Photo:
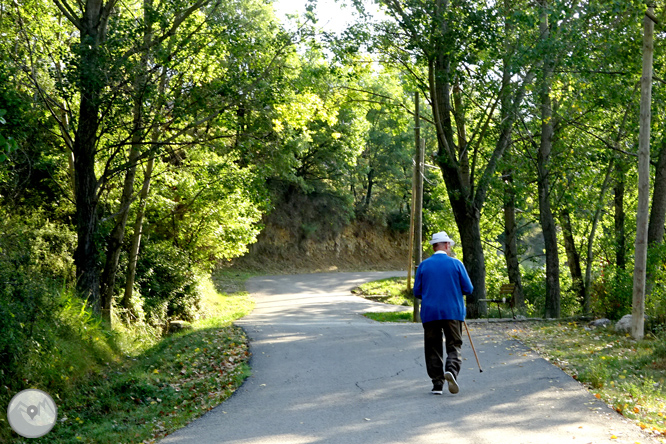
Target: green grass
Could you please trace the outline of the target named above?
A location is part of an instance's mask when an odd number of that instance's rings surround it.
[[[71,334],[58,338],[58,347],[52,349],[50,356],[36,356],[35,361],[42,367],[34,369],[25,387],[41,388],[51,394],[58,407],[58,422],[50,433],[36,440],[24,439],[9,431],[4,411],[0,419],[0,441],[19,443],[93,443],[98,444],[151,443],[180,428],[228,398],[250,373],[248,341],[242,330],[232,325],[232,321],[250,312],[254,305],[246,292],[220,293],[218,288],[242,289],[246,275],[217,273],[211,282],[203,282],[203,297],[201,315],[187,331],[160,338],[156,330],[146,326],[118,328],[113,332],[104,331],[88,312],[75,304],[64,313],[63,322]]]
[[[413,306],[413,299],[411,291],[407,290],[407,278],[393,277],[363,284],[352,291],[353,293],[366,298],[394,305]]]
[[[411,311],[407,312],[391,312],[369,313],[364,313],[364,316],[376,321],[381,322],[412,322],[413,318],[413,315]]]
[[[413,299],[411,291],[407,291],[407,278],[393,277],[363,284],[351,291],[356,295],[384,303],[403,306],[413,306]],[[410,322],[414,319],[411,311],[406,312],[389,312],[365,313],[364,316],[379,322]]]
[[[666,435],[666,346],[665,338],[652,336],[640,341],[635,341],[626,335],[616,333],[611,328],[586,329],[585,324],[571,323],[545,323],[521,326],[510,332],[511,336],[526,344],[586,386],[597,397],[627,418],[635,422],[642,428],[662,437]]]

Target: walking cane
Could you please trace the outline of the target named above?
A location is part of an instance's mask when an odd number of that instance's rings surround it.
[[[480,372],[484,372],[483,371],[479,362],[479,359],[474,346],[468,327],[466,321],[463,321],[465,328],[467,332],[470,343],[472,349],[478,365]]]

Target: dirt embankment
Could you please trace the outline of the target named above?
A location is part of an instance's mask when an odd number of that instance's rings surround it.
[[[405,269],[408,261],[408,230],[404,230],[404,220],[400,229],[393,223],[393,229],[381,221],[386,218],[377,214],[354,215],[353,204],[344,196],[324,190],[306,192],[294,185],[286,182],[274,181],[269,184],[273,209],[263,217],[262,223],[264,227],[256,243],[250,246],[248,253],[232,262],[232,267],[275,274],[286,273],[329,271],[351,271],[396,270]]]
[[[366,222],[353,222],[349,225],[333,232],[306,235],[300,230],[278,225],[268,222],[259,237],[257,242],[250,247],[250,251],[242,257],[235,259],[232,264],[233,268],[256,270],[275,274],[279,273],[349,271],[393,270],[406,269],[408,258],[408,233],[392,233],[389,229]]]

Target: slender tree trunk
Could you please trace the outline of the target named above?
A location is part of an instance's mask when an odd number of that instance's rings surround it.
[[[625,221],[626,218],[624,206],[625,184],[625,178],[627,170],[627,166],[624,160],[618,154],[614,160],[614,169],[615,173],[614,188],[614,223],[615,245],[616,266],[618,270],[626,270],[626,244]],[[619,126],[615,141],[615,147],[619,148],[620,143],[624,136],[625,132],[625,128],[633,105],[629,104],[626,109],[621,123]],[[637,82],[636,87],[638,88],[641,82]],[[616,279],[619,278],[619,273],[616,273]]]
[[[423,150],[422,141],[420,133],[420,100],[419,93],[416,91],[415,96],[415,160],[413,180],[413,187],[414,197],[413,199],[414,207],[412,211],[414,234],[413,232],[414,246],[414,255],[416,267],[422,262],[422,217],[423,195],[422,167],[423,159]],[[413,316],[414,322],[421,322],[420,311],[420,300],[414,297]]]
[[[504,200],[503,204],[505,235],[504,253],[509,281],[514,286],[513,301],[514,307],[520,309],[525,308],[525,301],[522,284],[517,245],[516,206],[516,194],[513,182],[513,171],[504,171]],[[500,139],[505,139],[510,145],[513,127],[511,118],[512,108],[511,98],[509,94],[504,94],[501,98],[501,115],[502,119],[500,127],[501,135]],[[502,91],[508,91],[511,86],[511,77],[512,77],[510,56],[511,50],[510,40],[506,38],[504,45],[504,51],[502,77]],[[507,37],[513,34],[513,27],[509,18],[512,14],[513,8],[509,0],[504,0],[505,28],[505,33]]]
[[[625,222],[626,216],[624,206],[625,184],[625,178],[626,168],[621,160],[616,159],[616,180],[614,188],[614,218],[615,240],[615,247],[616,265],[619,270],[626,270],[626,245]]]
[[[554,134],[552,102],[550,95],[553,69],[552,62],[546,53],[543,63],[543,75],[540,94],[541,104],[541,139],[537,157],[538,167],[538,193],[540,220],[543,233],[546,253],[546,293],[545,316],[549,318],[558,318],[560,314],[560,293],[559,270],[559,259],[556,227],[550,203],[550,193],[549,166]],[[546,0],[540,1],[541,9],[540,35],[542,40],[547,41],[549,37],[549,26]]]
[[[143,100],[147,79],[149,49],[152,38],[152,28],[149,15],[152,5],[152,0],[144,0],[144,49],[135,75],[134,88],[133,121],[131,143],[128,162],[119,209],[114,227],[107,242],[106,261],[102,275],[101,287],[102,313],[105,320],[111,322],[112,318],[113,300],[118,264],[126,229],[126,225],[134,193],[134,184],[137,165],[141,152],[141,146],[144,138],[143,129]]]
[[[140,195],[140,200],[133,231],[132,241],[129,253],[128,267],[124,294],[121,305],[126,309],[130,310],[133,308],[131,302],[136,273],[136,268],[141,241],[143,233],[143,226],[145,214],[146,201],[149,194],[150,185],[154,166],[154,157],[151,157],[147,162],[142,189]],[[157,133],[156,131],[153,140],[156,143]]]
[[[586,296],[585,287],[582,271],[580,257],[574,241],[572,226],[568,209],[564,209],[560,214],[560,223],[562,230],[567,258],[567,262],[570,272],[572,278],[573,288],[581,307],[585,307],[585,300]]]
[[[664,237],[664,225],[666,221],[666,139],[663,139],[661,144],[658,161],[656,167],[654,182],[651,208],[647,234],[648,250],[652,249],[662,244]],[[654,267],[659,265],[653,262],[647,270],[645,294],[647,298],[651,293],[654,285]]]
[[[661,144],[658,161],[656,167],[653,190],[652,203],[650,213],[648,232],[647,237],[648,245],[657,244],[661,244],[664,239],[664,228],[666,220],[666,137]]]
[[[654,23],[648,14],[653,15],[654,11],[652,7],[648,7],[644,20],[643,61],[642,69],[641,86],[640,120],[638,154],[639,154],[638,169],[639,176],[638,183],[639,196],[638,201],[636,229],[634,275],[632,309],[632,337],[638,341],[644,337],[645,286],[647,257],[647,239],[650,181],[649,175],[650,171],[650,136],[652,75],[653,57],[653,43]]]
[[[602,210],[605,205],[606,197],[605,197],[614,169],[614,162],[610,161],[608,168],[603,182],[601,188],[599,199],[597,203],[590,231],[587,240],[587,257],[585,278],[584,285],[584,301],[583,308],[584,314],[588,314],[592,311],[590,294],[592,282],[592,267],[594,259],[594,241],[599,221],[601,217]]]
[[[513,295],[514,306],[519,309],[525,307],[525,300],[522,285],[517,246],[517,230],[515,216],[516,210],[515,205],[516,197],[512,182],[512,177],[511,173],[505,173],[504,211],[505,243],[504,254],[508,272],[509,282],[515,285],[515,289]]]
[[[367,177],[368,183],[365,198],[364,196],[363,210],[365,213],[369,209],[374,183],[375,176],[375,172],[374,168],[370,168],[368,172]]]
[[[136,166],[140,152],[138,149],[138,142],[135,142],[133,136],[133,144],[130,153],[129,160],[130,166],[126,172],[120,206],[119,212],[116,218],[116,222],[107,242],[106,260],[101,282],[102,304],[102,314],[104,319],[108,322],[112,321],[113,298],[118,264],[124,238],[126,225],[133,196],[134,190],[134,181],[136,173]]]

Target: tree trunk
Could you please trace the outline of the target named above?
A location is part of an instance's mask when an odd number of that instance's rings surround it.
[[[505,171],[503,175],[504,181],[504,200],[503,204],[505,235],[504,253],[509,281],[514,286],[513,301],[514,307],[521,309],[525,308],[525,300],[522,285],[517,246],[516,205],[516,194],[513,183],[513,171]],[[510,95],[505,93],[501,99],[501,111],[502,122],[500,126],[501,135],[500,139],[505,139],[510,143],[513,128],[511,122],[512,105]],[[504,45],[504,51],[502,77],[502,90],[508,91],[511,85],[511,77],[510,44],[508,38]],[[512,22],[508,18],[512,13],[513,9],[510,0],[504,0],[505,28],[505,34],[509,37],[513,32]]]
[[[625,222],[626,217],[624,207],[625,183],[625,177],[626,169],[623,164],[622,160],[616,159],[616,180],[614,188],[614,218],[615,240],[615,249],[616,265],[619,270],[626,270],[626,245]]]
[[[580,260],[580,255],[577,250],[573,236],[573,232],[570,217],[569,211],[565,208],[560,215],[560,223],[562,230],[567,258],[567,262],[572,279],[572,286],[579,302],[582,308],[585,306],[585,287]]]
[[[369,208],[373,189],[375,176],[375,172],[374,168],[370,168],[368,172],[367,177],[368,183],[365,197],[364,198],[363,208],[363,212],[367,212]]]
[[[85,4],[83,17],[76,22],[80,29],[79,89],[80,93],[79,118],[73,146],[75,175],[77,237],[78,243],[74,258],[76,268],[78,293],[98,314],[101,310],[98,241],[98,223],[99,183],[95,173],[96,153],[98,137],[100,100],[100,93],[105,85],[101,51],[100,47],[105,38],[107,21],[112,4],[104,5],[103,0],[88,0]],[[70,21],[76,19],[70,16]]]
[[[652,75],[653,57],[653,43],[654,23],[648,14],[653,15],[654,11],[652,7],[648,7],[648,12],[644,17],[643,63],[642,67],[641,88],[640,119],[638,154],[638,171],[639,175],[638,184],[638,199],[635,248],[635,259],[632,306],[632,326],[631,331],[634,339],[639,340],[644,337],[645,287],[647,256],[649,196],[650,180],[650,136]]]
[[[666,139],[664,139],[661,144],[658,161],[656,166],[651,208],[647,234],[648,250],[662,244],[664,237],[664,226],[666,218]],[[645,294],[647,298],[651,293],[654,285],[654,268],[660,264],[654,263],[650,263],[647,271]]]
[[[126,229],[126,225],[134,193],[134,184],[137,165],[141,152],[140,148],[144,139],[143,129],[143,100],[147,79],[149,50],[152,39],[152,28],[149,15],[152,8],[152,0],[144,0],[144,47],[135,76],[134,87],[133,122],[132,129],[131,144],[120,203],[115,225],[107,242],[106,261],[102,276],[101,287],[102,310],[103,318],[110,323],[112,318],[113,300],[118,264]]]
[[[116,218],[116,222],[107,242],[106,260],[104,270],[102,274],[101,289],[102,311],[103,319],[110,323],[112,319],[113,299],[118,263],[125,234],[125,230],[134,191],[134,183],[136,172],[136,166],[140,152],[138,149],[139,142],[135,140],[137,133],[135,133],[129,159],[130,166],[126,172],[124,183],[119,212]],[[135,131],[140,129],[135,127]]]
[[[466,308],[468,317],[473,318],[484,317],[487,313],[487,308],[486,304],[479,304],[477,299],[484,299],[486,293],[485,284],[486,272],[482,242],[480,234],[480,216],[465,217],[458,219],[457,211],[455,215],[461,238],[461,242],[463,249],[463,262],[469,273],[470,279],[474,287],[473,295],[467,296]]]
[[[125,308],[129,310],[133,308],[131,302],[135,280],[137,260],[143,233],[143,225],[145,214],[146,200],[149,193],[150,186],[154,164],[154,157],[151,157],[147,163],[146,167],[142,189],[140,195],[140,200],[133,231],[132,241],[129,253],[128,268],[127,272],[125,290],[121,305]],[[156,142],[157,137],[153,137],[153,141]]]
[[[596,232],[603,208],[604,208],[606,199],[605,196],[607,190],[614,170],[614,162],[610,161],[604,180],[602,184],[598,203],[597,203],[590,231],[587,240],[587,259],[584,286],[585,291],[584,296],[583,311],[586,315],[591,313],[591,303],[590,294],[592,282],[592,268],[594,257],[594,249],[593,249]]]
[[[417,267],[422,261],[423,250],[422,245],[422,235],[423,195],[423,182],[422,178],[423,150],[423,141],[420,135],[420,99],[417,91],[415,94],[415,161],[413,178],[414,182],[413,188],[414,192],[414,207],[413,211],[414,227],[414,253],[415,263]],[[421,322],[420,311],[420,300],[414,297],[413,318],[414,322]]]
[[[662,142],[660,149],[659,156],[656,168],[654,181],[652,201],[647,238],[649,245],[662,243],[664,238],[664,227],[666,220],[666,137]]]
[[[98,183],[95,173],[95,137],[97,130],[97,108],[89,103],[89,99],[82,97],[80,108],[80,119],[76,134],[74,147],[75,165],[76,213],[77,229],[77,246],[74,258],[77,280],[77,290],[79,294],[95,312],[101,313],[100,295],[99,254],[97,249],[98,221]]]
[[[546,291],[545,318],[558,318],[560,314],[559,258],[556,227],[550,203],[549,166],[554,134],[552,104],[550,95],[553,69],[552,62],[546,53],[543,63],[543,75],[540,94],[541,106],[541,139],[537,156],[538,170],[538,193],[540,221],[544,238],[546,258]],[[545,41],[549,40],[549,27],[547,11],[547,1],[543,0],[541,4],[541,14],[540,31],[541,39]]]
[[[516,210],[515,205],[516,196],[513,187],[511,173],[505,173],[504,213],[505,239],[504,254],[507,267],[509,282],[515,285],[513,296],[514,307],[519,308],[525,308],[525,301],[522,286],[517,247],[517,230],[515,218],[515,214]]]

